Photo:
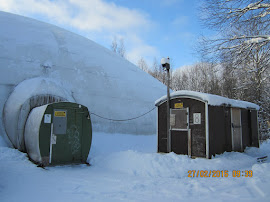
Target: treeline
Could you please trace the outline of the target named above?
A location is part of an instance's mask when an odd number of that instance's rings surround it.
[[[245,58],[245,61],[241,63],[237,63],[233,62],[234,56],[229,60],[227,57],[226,60],[220,60],[219,63],[215,62],[202,62],[172,70],[170,77],[170,88],[175,91],[182,90],[188,90],[206,93],[219,95],[233,99],[245,100],[260,105],[259,116],[259,122],[261,138],[262,139],[270,138],[270,132],[269,128],[270,124],[270,79],[269,77],[270,73],[269,62],[270,54],[261,52],[261,53],[249,58]],[[137,62],[137,66],[167,86],[166,73],[158,60],[155,57],[150,67],[142,56]],[[122,45],[120,50],[124,50]],[[114,52],[118,52],[116,48]],[[124,53],[120,56],[124,57]],[[119,51],[119,54],[124,52]],[[267,58],[265,54],[269,56]]]
[[[217,36],[210,38],[202,37],[198,44],[197,51],[201,57],[203,62],[175,70],[171,75],[171,88],[174,90],[190,90],[220,95],[226,97],[234,99],[238,99],[252,102],[260,106],[259,115],[259,120],[261,139],[270,138],[270,132],[269,127],[270,121],[270,30],[270,4],[269,0],[202,0],[201,7],[197,10],[201,12],[201,20],[205,27],[216,32]],[[166,74],[155,58],[152,65],[149,68],[142,57],[138,62],[139,67],[153,76],[163,83],[166,84]],[[121,39],[118,46],[112,45],[112,50],[119,53],[124,58],[123,50],[125,50]]]

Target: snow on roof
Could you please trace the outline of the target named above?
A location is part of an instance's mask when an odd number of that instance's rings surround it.
[[[231,107],[244,108],[250,108],[254,109],[259,110],[260,107],[257,105],[249,102],[231,99],[216,95],[208,94],[199,92],[182,90],[181,91],[177,91],[170,94],[170,98],[183,97],[188,97],[198,99],[202,101],[206,102],[210,105],[215,106],[226,105],[230,105]],[[167,100],[167,95],[164,96],[160,98],[161,99],[156,100],[155,105],[157,106],[161,104]]]

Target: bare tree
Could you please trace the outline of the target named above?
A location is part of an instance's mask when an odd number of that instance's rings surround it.
[[[111,45],[111,50],[116,53],[120,55],[121,57],[126,58],[126,51],[124,43],[124,39],[122,37],[119,41],[117,38],[118,37],[114,37],[114,38]]]
[[[203,14],[202,17],[203,22],[209,27],[223,33],[231,32],[232,28],[237,27],[235,28],[250,26],[248,25],[253,24],[260,25],[259,31],[262,32],[265,30],[269,30],[270,22],[270,4],[269,0],[205,0],[201,9]],[[261,34],[244,34],[246,33],[232,35],[232,38],[226,38],[222,41],[226,42],[233,41],[240,43],[244,40],[250,45],[254,44],[267,43],[270,41],[270,36],[269,31]]]
[[[219,67],[209,63],[197,63],[199,64],[192,65],[179,70],[174,72],[173,77],[173,85],[172,85],[174,90],[191,90],[201,92],[216,94],[220,94],[222,93],[220,81],[221,79],[221,74],[219,70]]]
[[[151,68],[151,69],[148,70],[148,73],[153,76],[153,77],[157,79],[164,84],[166,84],[166,73],[163,68],[158,62],[156,58],[154,58]]]
[[[269,46],[270,40],[270,4],[269,0],[205,0],[202,9],[202,20],[206,26],[215,30],[219,33],[216,38],[208,39],[204,38],[203,41],[205,45],[202,51],[205,53],[218,53],[222,52],[222,55],[227,54],[231,55],[232,50],[235,55],[241,55],[241,60],[235,61],[239,63],[247,58],[244,57],[248,56],[251,50],[258,49],[262,47]]]
[[[124,39],[122,37],[119,41],[120,44],[119,45],[117,52],[121,57],[126,58],[126,52],[124,43]]]
[[[224,63],[223,65],[222,63],[222,83],[221,85],[222,95],[229,98],[236,99],[240,97],[238,96],[237,95],[237,82],[239,77],[235,75],[237,75],[236,71],[235,73],[235,68],[233,68],[232,64],[228,63]]]
[[[188,75],[189,76],[187,72],[183,71],[183,72],[177,74],[173,74],[172,84],[172,88],[177,91],[180,90],[191,90],[190,86],[189,85],[189,79]]]
[[[137,64],[139,68],[146,72],[148,72],[148,68],[149,69],[147,64],[144,58],[142,57],[138,60]]]
[[[116,53],[117,53],[118,48],[118,44],[117,39],[115,36],[114,38],[111,45],[111,50]]]

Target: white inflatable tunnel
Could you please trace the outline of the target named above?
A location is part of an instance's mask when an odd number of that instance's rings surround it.
[[[10,140],[14,147],[22,151],[25,151],[24,134],[25,125],[29,114],[31,110],[37,107],[51,103],[55,102],[66,101],[75,102],[75,99],[72,97],[71,92],[69,92],[62,86],[56,82],[51,79],[47,78],[42,78],[38,77],[40,78],[35,78],[26,80],[20,83],[14,90],[9,97],[4,107],[3,115],[3,119],[6,132],[8,139]]]

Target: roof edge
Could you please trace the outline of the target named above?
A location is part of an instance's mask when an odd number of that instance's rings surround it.
[[[196,99],[203,102],[208,103],[208,105],[213,106],[221,106],[226,105],[231,107],[247,109],[252,109],[259,110],[260,108],[258,105],[245,101],[231,99],[217,95],[209,94],[194,91],[190,91],[182,90],[180,91],[176,91],[170,94],[170,99],[179,98],[189,98]],[[155,101],[155,106],[158,106],[164,103],[167,99],[167,95],[162,96],[162,97]]]

